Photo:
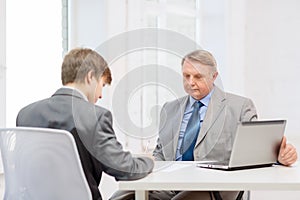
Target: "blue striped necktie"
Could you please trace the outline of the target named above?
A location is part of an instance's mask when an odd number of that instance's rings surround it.
[[[203,104],[199,101],[198,101],[194,103],[194,108],[191,116],[188,122],[183,139],[181,148],[182,156],[182,160],[185,161],[194,161],[194,157],[193,154],[194,148],[198,135],[200,128],[200,117],[199,112],[200,108],[205,104]]]

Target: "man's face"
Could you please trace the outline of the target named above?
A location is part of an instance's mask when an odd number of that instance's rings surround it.
[[[102,97],[102,90],[105,85],[106,85],[105,78],[101,76],[100,76],[97,82],[95,87],[94,98],[94,102],[95,104],[98,100],[99,99],[103,98]]]
[[[105,78],[101,76],[98,78],[96,78],[90,71],[87,76],[85,85],[86,87],[85,93],[87,97],[89,102],[91,103],[95,103],[99,100],[98,99],[102,98],[102,89],[105,85],[106,84],[105,80],[106,80]]]
[[[183,83],[185,91],[196,100],[200,100],[206,96],[212,90],[214,81],[216,78],[218,74],[217,72],[212,73],[214,72],[211,71],[212,67],[207,65],[204,65],[198,62],[186,59],[183,64],[182,68],[183,78]]]

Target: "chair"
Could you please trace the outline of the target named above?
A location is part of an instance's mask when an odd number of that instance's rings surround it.
[[[74,138],[69,132],[55,129],[41,128],[18,127],[16,128],[0,128],[0,144],[4,171],[5,185],[5,190],[4,199],[9,200],[91,200],[92,196],[83,171]]]

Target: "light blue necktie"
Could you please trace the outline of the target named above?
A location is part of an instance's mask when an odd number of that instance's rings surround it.
[[[193,154],[194,148],[198,135],[200,128],[200,117],[199,112],[200,108],[205,104],[203,104],[199,101],[198,101],[194,103],[194,108],[191,116],[189,120],[187,125],[182,143],[181,149],[182,155],[182,160],[185,161],[194,161],[194,157]]]

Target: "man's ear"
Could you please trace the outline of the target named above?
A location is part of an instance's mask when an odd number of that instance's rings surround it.
[[[94,76],[92,71],[89,71],[86,76],[86,80],[87,84],[90,84],[92,80],[93,76]]]
[[[217,77],[218,76],[218,72],[213,73],[213,77],[212,75],[214,81]]]

